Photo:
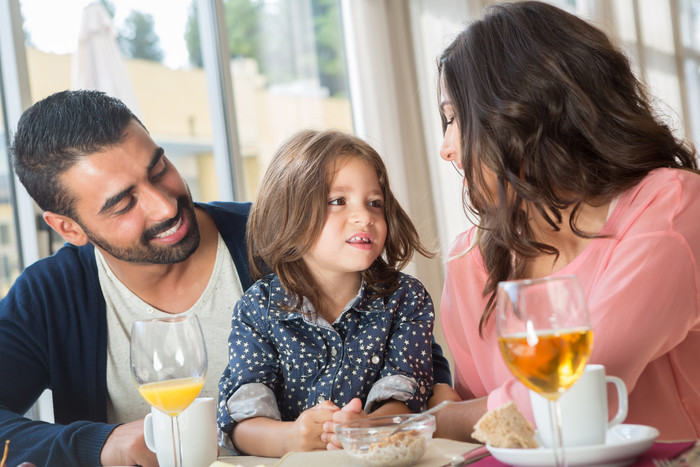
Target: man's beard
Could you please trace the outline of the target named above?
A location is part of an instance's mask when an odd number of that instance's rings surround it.
[[[150,264],[172,264],[184,261],[195,252],[199,245],[200,239],[200,233],[191,196],[183,195],[178,200],[178,213],[174,218],[163,222],[148,229],[143,233],[138,246],[130,247],[118,247],[110,244],[102,237],[92,232],[79,222],[81,227],[87,235],[89,241],[109,254],[119,260],[135,263]],[[188,225],[188,232],[179,242],[172,244],[153,245],[150,240],[157,235],[169,229],[177,222],[181,215],[187,219]]]

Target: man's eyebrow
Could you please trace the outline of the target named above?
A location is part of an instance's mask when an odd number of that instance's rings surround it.
[[[114,195],[108,198],[100,209],[99,214],[102,214],[118,203],[133,190],[134,186],[132,185]],[[164,154],[164,150],[162,147],[158,147],[154,152],[154,154],[147,168],[147,171],[150,172],[156,164],[160,161]]]
[[[150,173],[150,171],[160,160],[163,156],[164,154],[164,150],[162,147],[158,147],[154,152],[154,154],[148,166],[148,170]]]
[[[128,187],[120,192],[108,198],[103,205],[98,214],[103,214],[120,201],[130,192],[133,190],[134,186],[133,185]]]

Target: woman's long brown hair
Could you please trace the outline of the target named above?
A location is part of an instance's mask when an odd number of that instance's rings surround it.
[[[361,276],[377,296],[387,294],[396,289],[398,282],[398,271],[406,266],[416,251],[428,257],[434,255],[420,243],[418,234],[411,220],[401,207],[390,189],[387,171],[381,158],[371,146],[359,138],[339,131],[304,130],[290,137],[277,151],[263,178],[248,220],[246,238],[251,274],[255,281],[270,271],[277,273],[286,292],[293,297],[293,309],[300,310],[305,296],[318,311],[324,308],[324,299],[311,272],[302,258],[315,244],[324,226],[327,212],[329,188],[334,175],[346,158],[358,157],[375,169],[383,192],[387,233],[383,252]]]
[[[533,206],[555,230],[560,228],[563,210],[573,206],[569,222],[572,231],[582,237],[596,237],[577,228],[575,219],[583,203],[598,200],[608,201],[636,184],[652,170],[661,167],[697,169],[694,147],[675,138],[668,126],[655,116],[643,85],[636,78],[625,55],[616,48],[604,33],[576,16],[542,2],[520,2],[489,7],[485,16],[462,32],[443,53],[438,64],[440,91],[450,97],[461,130],[462,160],[466,185],[463,197],[466,212],[478,216],[479,245],[489,276],[482,294],[489,298],[480,323],[480,334],[492,313],[498,281],[522,278],[527,260],[542,254],[558,255],[558,250],[550,245],[537,242],[528,224],[526,205]],[[495,193],[486,189],[483,167],[495,173],[498,188]]]

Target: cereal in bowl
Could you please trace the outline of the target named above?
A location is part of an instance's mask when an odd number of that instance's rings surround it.
[[[368,448],[360,450],[358,446],[346,448],[349,454],[357,461],[366,466],[397,466],[410,465],[416,462],[423,454],[427,447],[428,439],[420,434],[418,430],[410,430],[399,432],[387,437],[380,441],[370,444]]]

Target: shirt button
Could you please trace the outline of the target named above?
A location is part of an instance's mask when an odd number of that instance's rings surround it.
[[[337,356],[337,354],[338,352],[336,348],[332,348],[330,352],[331,356],[333,357]]]
[[[373,357],[372,355],[371,362],[374,364],[378,364],[380,362],[380,358],[376,355],[374,355]]]
[[[321,395],[320,394],[317,398],[317,403],[319,403],[319,404],[325,401],[326,400],[325,396]]]

